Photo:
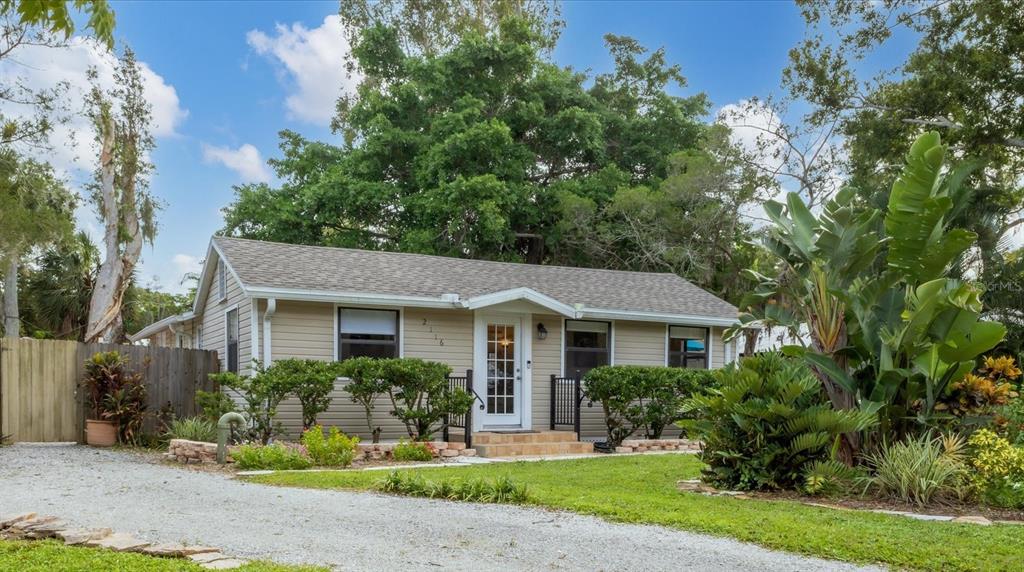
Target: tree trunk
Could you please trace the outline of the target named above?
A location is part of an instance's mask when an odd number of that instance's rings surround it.
[[[89,316],[84,341],[87,343],[112,341],[112,326],[120,313],[121,285],[124,269],[120,248],[121,239],[120,232],[121,217],[115,189],[115,167],[114,156],[115,128],[113,120],[108,114],[103,117],[99,171],[102,218],[104,222],[104,259],[98,270],[94,289],[89,303]]]
[[[8,262],[4,278],[3,315],[4,313],[4,335],[8,338],[18,338],[20,335],[20,324],[18,300],[18,257],[12,253]]]

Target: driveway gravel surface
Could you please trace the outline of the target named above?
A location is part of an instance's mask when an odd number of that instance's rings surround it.
[[[56,515],[76,526],[107,527],[153,541],[201,543],[221,548],[224,553],[247,558],[326,565],[338,570],[606,570],[610,571],[751,570],[767,571],[875,569],[773,551],[742,542],[653,526],[618,524],[583,515],[520,507],[461,503],[363,493],[271,487],[243,482],[222,474],[172,467],[138,454],[68,445],[18,445],[0,448],[0,513],[31,511]]]

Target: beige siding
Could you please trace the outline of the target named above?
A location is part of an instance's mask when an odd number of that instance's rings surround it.
[[[250,321],[251,307],[250,298],[245,296],[240,286],[228,270],[226,282],[226,297],[222,300],[219,295],[216,272],[202,308],[202,349],[217,351],[222,371],[227,368],[225,329],[225,315],[227,310],[237,305],[239,320],[239,369],[241,374],[248,375],[251,369],[251,325]]]
[[[285,301],[277,301],[276,310],[271,319],[271,361],[285,358],[324,360],[334,360],[334,305],[329,303]]]
[[[561,375],[562,318],[554,315],[533,315],[532,326],[524,335],[533,335],[532,346],[532,424],[534,429],[550,429],[550,375]],[[539,323],[543,323],[548,332],[546,340],[537,340],[535,333]]]
[[[623,321],[615,321],[614,326],[614,346],[613,363],[619,365],[666,366],[666,324],[653,322]]]
[[[404,356],[442,362],[451,366],[455,375],[463,375],[466,370],[473,368],[473,332],[474,324],[472,310],[450,310],[407,308],[403,310],[404,338]]]

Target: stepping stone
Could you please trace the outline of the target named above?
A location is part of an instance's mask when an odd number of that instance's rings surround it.
[[[162,543],[143,547],[138,552],[152,556],[179,558],[199,554],[218,552],[218,549],[211,547],[196,545],[186,545],[179,543]]]
[[[44,539],[52,537],[57,533],[67,528],[67,523],[61,520],[53,520],[53,521],[37,524],[27,527],[25,537],[29,539]]]
[[[91,540],[99,540],[110,536],[113,531],[109,528],[98,528],[92,529],[80,528],[78,529],[70,529],[57,532],[55,536],[64,541],[66,545],[76,545],[83,544]]]
[[[16,523],[34,518],[38,515],[33,512],[28,512],[16,515],[6,515],[0,516],[0,530],[8,528]]]
[[[137,551],[142,548],[149,545],[151,543],[137,539],[131,535],[126,533],[115,533],[101,539],[86,541],[83,545],[94,547],[106,548],[120,552]]]
[[[222,570],[238,568],[248,563],[249,561],[233,558],[224,559],[200,564],[201,567],[207,569]]]
[[[188,556],[188,558],[194,562],[201,564],[215,562],[213,561],[229,559],[232,558],[219,552],[209,552],[207,553],[201,553]]]
[[[962,516],[954,519],[950,522],[957,523],[967,523],[985,526],[989,526],[993,523],[990,520],[982,516]]]
[[[42,516],[23,520],[16,522],[4,531],[3,536],[8,539],[17,539],[28,538],[29,533],[35,528],[58,521],[57,517],[53,516]]]

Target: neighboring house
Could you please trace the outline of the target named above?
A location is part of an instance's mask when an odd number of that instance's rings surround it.
[[[144,341],[150,346],[186,348],[192,348],[195,334],[193,327],[193,312],[190,311],[162,319],[147,326],[135,334],[128,336],[129,341],[133,343]]]
[[[474,432],[492,429],[547,429],[550,424],[550,375],[569,376],[607,363],[700,368],[719,367],[736,357],[736,344],[723,344],[722,330],[736,321],[737,308],[675,275],[481,261],[436,256],[282,244],[214,236],[208,250],[193,311],[168,324],[157,323],[133,337],[152,331],[179,331],[189,336],[196,348],[218,350],[223,369],[249,374],[254,360],[268,365],[283,358],[341,360],[356,356],[421,358],[449,363],[457,376],[472,368],[475,390],[481,401],[473,411]],[[339,426],[343,431],[368,437],[363,410],[348,399],[340,379],[330,410],[319,417],[322,424]],[[582,409],[582,438],[597,439],[605,434],[599,403]],[[404,427],[388,414],[390,403],[381,402],[374,416],[386,440],[404,436]],[[297,401],[291,399],[280,407],[280,419],[293,435],[302,425]]]

